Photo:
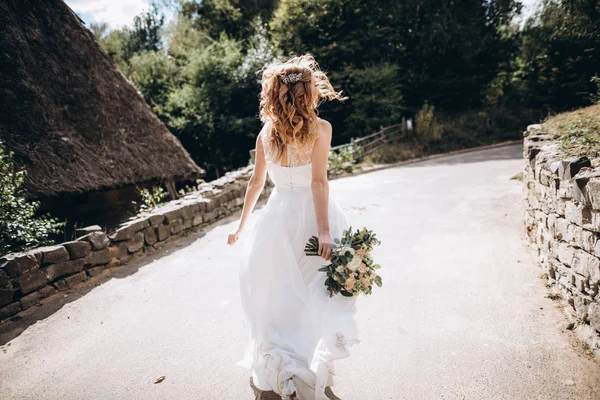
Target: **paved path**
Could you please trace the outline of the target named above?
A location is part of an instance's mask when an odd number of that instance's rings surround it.
[[[600,368],[572,339],[573,333],[565,330],[567,322],[555,303],[545,298],[546,288],[522,237],[522,207],[520,182],[509,179],[522,169],[519,146],[510,146],[332,181],[332,192],[356,226],[364,224],[376,230],[383,241],[376,258],[383,265],[384,287],[371,297],[360,299],[358,317],[362,339],[361,345],[352,349],[353,357],[339,363],[337,392],[344,400],[425,399],[600,399]],[[114,399],[165,399],[240,400],[253,398],[247,386],[248,373],[234,365],[245,346],[245,333],[237,291],[238,250],[224,246],[225,237],[234,225],[233,221],[214,228],[206,236],[126,276],[109,281],[32,326],[0,350],[0,399]],[[163,374],[167,379],[158,385],[152,382]]]

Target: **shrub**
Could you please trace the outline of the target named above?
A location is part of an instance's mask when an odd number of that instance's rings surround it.
[[[418,112],[415,118],[415,131],[420,140],[425,144],[433,141],[437,141],[441,139],[443,130],[443,127],[437,120],[434,113],[435,109],[432,105],[424,104],[422,108]]]
[[[138,211],[148,211],[153,209],[157,207],[163,200],[167,195],[167,194],[163,188],[159,186],[160,187],[153,187],[152,190],[145,189],[140,189],[139,192],[141,198],[139,206]]]
[[[354,154],[351,146],[347,147],[344,147],[338,150],[330,151],[329,156],[328,165],[329,163],[329,173],[334,176],[346,172],[350,173],[354,171],[355,161]]]
[[[8,151],[0,140],[0,254],[19,251],[42,244],[50,244],[50,237],[61,232],[64,224],[46,215],[38,216],[39,202],[27,202],[27,193],[23,186],[27,172],[23,169],[18,169],[13,162],[13,153]]]
[[[596,93],[591,95],[591,100],[596,104],[600,104],[600,76],[595,76],[590,80],[597,85],[597,89]]]
[[[450,115],[438,113],[436,118],[443,127],[443,140],[436,143],[437,151],[449,151],[464,148],[500,142],[510,140],[518,140],[522,138],[522,131],[523,127],[540,118],[539,114],[534,110],[523,109],[518,111],[500,107],[489,107]]]
[[[425,153],[420,144],[407,142],[406,143],[400,142],[402,143],[390,143],[377,149],[366,157],[366,162],[372,164],[390,164],[422,157]]]

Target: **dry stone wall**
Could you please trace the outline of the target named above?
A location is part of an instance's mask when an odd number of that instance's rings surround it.
[[[90,278],[98,275],[107,269],[125,265],[134,258],[149,254],[181,237],[197,231],[241,208],[243,204],[246,187],[252,173],[252,168],[248,167],[226,174],[223,178],[200,185],[199,190],[191,193],[180,199],[168,203],[148,213],[141,214],[124,223],[113,232],[107,233],[97,226],[88,227],[80,231],[82,236],[72,241],[53,246],[37,248],[23,253],[13,254],[0,258],[0,321],[9,318],[20,312],[39,304],[41,300],[56,293],[70,289]],[[273,188],[268,184],[263,192],[263,196],[267,196]]]
[[[547,272],[548,280],[559,288],[563,297],[571,306],[582,327],[588,331],[586,335],[594,349],[600,348],[600,296],[599,291],[600,277],[600,170],[586,157],[569,157],[564,154],[559,143],[551,136],[543,132],[540,125],[530,125],[525,133],[524,156],[527,162],[524,174],[524,182],[526,186],[526,222],[527,234],[538,253],[541,264]]]

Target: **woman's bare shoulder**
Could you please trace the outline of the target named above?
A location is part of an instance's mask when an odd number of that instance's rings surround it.
[[[326,120],[319,118],[317,119],[318,123],[319,137],[323,139],[330,140],[331,140],[332,134],[332,127],[330,123]]]

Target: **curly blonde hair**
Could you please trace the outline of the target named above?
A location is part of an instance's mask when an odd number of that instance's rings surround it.
[[[295,56],[284,62],[277,61],[266,65],[263,70],[262,79],[262,89],[260,97],[260,117],[264,124],[271,120],[271,130],[268,134],[269,143],[276,160],[280,160],[287,145],[296,144],[303,146],[312,145],[318,136],[317,121],[318,112],[317,108],[323,101],[336,99],[342,101],[346,99],[341,92],[335,91],[325,73],[321,71],[313,56],[309,54]]]

